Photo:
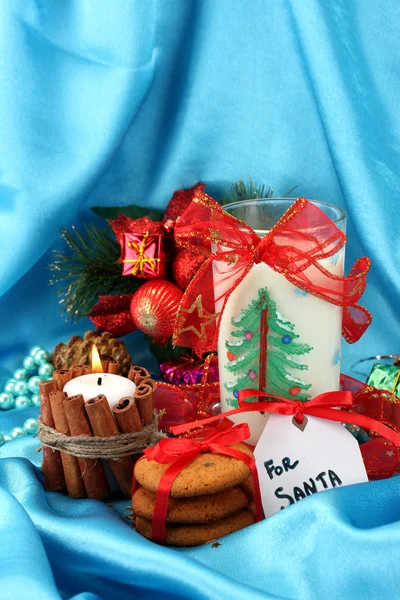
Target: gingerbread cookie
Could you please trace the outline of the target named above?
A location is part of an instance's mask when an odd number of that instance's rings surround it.
[[[255,523],[255,519],[249,511],[245,509],[223,519],[206,524],[178,525],[166,525],[166,531],[165,544],[179,546],[197,546],[222,537]],[[152,522],[141,517],[137,516],[135,522],[138,532],[149,539],[152,539]]]
[[[256,521],[256,505],[254,501],[252,501],[248,506],[248,510],[250,511]]]
[[[252,499],[254,498],[254,489],[253,478],[251,475],[243,481],[240,485],[242,489],[246,492],[249,498]]]
[[[214,494],[240,484],[250,475],[250,468],[241,460],[211,452],[199,456],[179,473],[172,485],[170,497],[179,498]],[[162,476],[170,464],[162,464],[143,458],[136,463],[134,470],[135,477],[139,484],[149,491],[155,493],[161,480]],[[244,444],[238,443],[231,446],[253,458],[253,454]]]
[[[169,498],[167,517],[167,523],[206,523],[218,520],[230,515],[244,508],[248,505],[248,498],[245,492],[239,485],[225,491],[210,495],[204,496],[198,496],[191,498]],[[148,491],[141,486],[135,493],[132,499],[132,510],[136,515],[152,521],[154,510],[156,494]]]

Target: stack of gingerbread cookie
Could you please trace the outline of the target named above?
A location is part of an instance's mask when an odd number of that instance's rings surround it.
[[[184,546],[196,546],[227,535],[254,523],[255,519],[250,470],[246,463],[234,458],[210,452],[199,456],[179,473],[172,485],[167,514],[165,543],[169,545]],[[157,490],[162,477],[169,465],[142,458],[135,466],[134,474],[139,486],[132,498],[132,507],[136,529],[147,538],[152,539],[152,521]],[[253,457],[251,451],[241,443],[231,446]]]

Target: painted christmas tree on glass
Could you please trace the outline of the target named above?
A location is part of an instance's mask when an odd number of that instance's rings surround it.
[[[301,362],[301,356],[310,352],[313,347],[298,341],[299,335],[295,333],[295,325],[283,317],[277,310],[276,303],[271,299],[267,287],[258,290],[258,297],[236,318],[231,321],[234,328],[231,334],[235,341],[226,342],[228,361],[227,370],[235,376],[235,380],[224,385],[233,396],[228,401],[232,406],[237,406],[237,399],[239,391],[245,389],[258,389],[277,395],[304,401],[311,397],[307,392],[311,385],[292,375],[287,369],[304,371],[308,369],[307,365]]]

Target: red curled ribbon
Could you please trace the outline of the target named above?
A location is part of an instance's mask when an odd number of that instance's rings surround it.
[[[260,521],[262,517],[261,499],[256,466],[253,458],[241,451],[230,447],[233,444],[246,440],[250,435],[250,431],[246,422],[226,429],[222,426],[215,429],[202,441],[180,438],[165,438],[159,441],[156,445],[145,450],[143,455],[149,460],[153,460],[161,464],[169,464],[161,479],[157,491],[152,526],[152,540],[163,544],[165,537],[165,527],[170,491],[174,480],[183,469],[202,454],[211,452],[235,458],[245,462],[250,469],[254,486],[254,498],[256,509],[256,522]],[[135,481],[133,490],[135,490]]]
[[[294,416],[298,423],[302,423],[304,419],[304,414],[342,423],[357,425],[373,431],[400,447],[400,434],[396,431],[376,420],[362,414],[354,413],[343,410],[338,410],[334,408],[351,408],[353,404],[353,393],[349,391],[334,391],[323,393],[308,401],[304,402],[290,400],[286,398],[271,395],[266,392],[250,389],[240,391],[238,399],[239,407],[225,413],[199,421],[170,428],[173,434],[177,435],[201,425],[206,425],[222,417],[228,417],[232,415],[249,412],[266,412],[289,416]],[[268,398],[273,401],[246,402],[247,398],[256,397]]]
[[[270,230],[264,238],[260,238],[252,228],[223,210],[221,206],[201,190],[197,190],[194,199],[175,224],[175,238],[178,244],[204,256],[205,262],[190,284],[185,292],[178,311],[173,340],[175,344],[193,348],[199,354],[216,350],[220,319],[230,295],[250,270],[254,264],[265,263],[297,287],[332,304],[343,307],[342,334],[349,343],[357,341],[363,334],[372,320],[370,313],[357,303],[366,288],[366,276],[370,267],[370,260],[366,256],[358,259],[347,277],[336,276],[322,266],[319,261],[334,256],[345,244],[346,236],[316,205],[303,198],[299,198]],[[215,303],[221,304],[221,312],[215,312]],[[213,268],[219,273],[218,280],[213,278]]]

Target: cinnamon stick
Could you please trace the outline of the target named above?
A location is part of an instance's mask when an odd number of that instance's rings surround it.
[[[71,368],[71,379],[81,376],[83,373],[83,366],[79,365],[76,365]]]
[[[131,365],[128,375],[128,379],[132,381],[137,385],[139,385],[143,379],[148,378],[150,378],[150,373],[144,367]]]
[[[53,491],[63,491],[66,487],[63,467],[59,450],[54,452],[51,448],[43,447],[42,471],[45,479],[44,485],[46,490]],[[50,381],[40,382],[40,417],[43,424],[54,429],[55,425],[51,408],[49,396],[50,392],[57,391],[58,387],[57,381]]]
[[[101,355],[100,357],[101,361],[102,371],[103,373],[107,373],[108,371],[109,358],[108,355]]]
[[[120,432],[125,433],[131,433],[140,431],[142,428],[142,422],[134,398],[126,397],[120,400],[118,404],[114,406],[112,410]]]
[[[157,384],[156,381],[155,381],[149,377],[148,378],[144,378],[139,384],[148,383],[151,387],[154,392],[157,388]]]
[[[59,369],[61,370],[56,370],[53,372],[52,379],[57,382],[59,392],[60,391],[62,391],[66,383],[72,379],[72,369]]]
[[[118,374],[119,370],[119,363],[112,357],[108,355],[104,354],[102,354],[100,358],[101,358],[102,369],[104,373],[107,373]]]
[[[116,374],[118,374],[120,369],[120,366],[118,362],[114,360],[110,360],[108,364],[108,368],[107,373]]]
[[[91,366],[87,365],[82,365],[82,375],[90,374],[92,373],[92,369]]]
[[[146,425],[152,422],[155,403],[155,393],[157,385],[156,382],[150,379],[146,379],[141,382],[136,388],[134,394],[134,398],[136,402],[139,413],[142,420],[143,425]]]
[[[73,498],[82,498],[86,497],[86,492],[77,458],[68,454],[62,452],[61,455],[68,495]],[[56,391],[49,394],[50,402],[56,430],[66,435],[70,435],[70,432],[63,405],[63,403],[67,396],[63,391]]]
[[[85,402],[85,407],[92,429],[94,435],[101,437],[112,437],[118,435],[119,433],[106,397],[103,395],[99,395]],[[130,497],[131,493],[133,470],[133,463],[130,457],[121,457],[120,459],[107,461],[124,497]]]
[[[78,458],[78,464],[82,475],[88,498],[102,500],[110,494],[110,490],[104,468],[101,461],[87,458]],[[65,399],[63,405],[69,429],[72,436],[92,436],[92,431],[90,425],[84,406],[84,401],[83,396],[79,394]]]

